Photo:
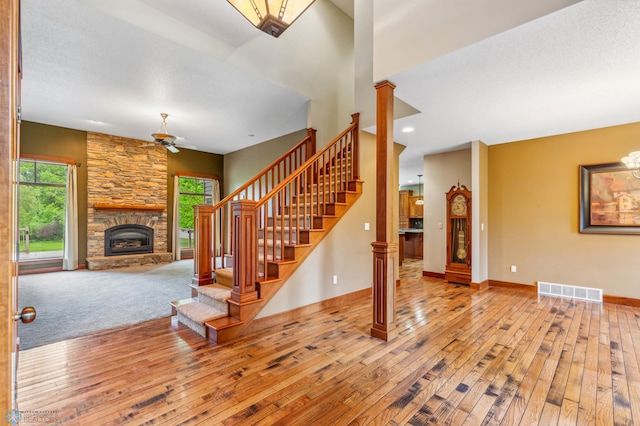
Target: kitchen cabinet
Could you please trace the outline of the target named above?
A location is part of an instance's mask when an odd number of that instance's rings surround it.
[[[399,193],[399,228],[408,228],[409,226],[410,211],[409,200],[412,195],[413,191],[409,190],[400,190]]]
[[[423,232],[405,232],[404,251],[404,258],[423,258]]]
[[[423,215],[424,205],[418,205],[417,206],[416,201],[422,197],[416,196],[410,196],[409,199],[409,217],[412,218],[423,218]]]

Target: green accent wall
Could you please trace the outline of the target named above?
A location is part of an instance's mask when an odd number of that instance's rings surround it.
[[[79,265],[84,264],[87,254],[87,172],[86,164],[87,154],[86,144],[87,132],[32,122],[23,121],[20,128],[20,151],[21,155],[25,153],[39,155],[68,158],[74,159],[79,166],[77,170],[78,200],[78,237],[79,241],[78,252]],[[36,268],[61,267],[61,260],[47,264],[39,264]],[[21,265],[19,270],[23,272],[31,268],[25,265]]]

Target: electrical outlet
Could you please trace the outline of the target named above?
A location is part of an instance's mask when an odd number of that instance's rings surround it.
[[[333,283],[335,286],[338,282],[338,277],[339,276],[335,275],[333,277]]]
[[[517,268],[516,265],[511,265],[510,270],[513,273],[517,272]]]

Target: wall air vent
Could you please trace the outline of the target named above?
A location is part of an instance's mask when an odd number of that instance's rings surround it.
[[[603,293],[602,289],[598,289],[574,286],[562,284],[543,282],[539,281],[537,286],[538,290],[538,295],[551,296],[557,296],[578,299],[595,302],[602,303],[603,299]]]

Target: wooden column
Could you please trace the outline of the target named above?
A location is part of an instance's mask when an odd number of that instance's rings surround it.
[[[194,205],[194,225],[195,233],[194,256],[194,275],[191,283],[199,286],[213,284],[213,267],[212,263],[213,255],[213,249],[212,238],[213,234],[212,211],[211,206],[207,205]]]
[[[393,201],[398,188],[393,186],[393,160],[394,156],[393,127],[393,91],[395,86],[386,80],[375,86],[377,92],[376,155],[376,241],[372,243],[373,249],[373,325],[371,329],[371,336],[387,341],[392,340],[395,336],[396,319],[395,298],[395,263],[398,247],[393,238]]]
[[[231,292],[231,300],[234,305],[239,305],[257,300],[256,282],[257,278],[257,220],[256,201],[249,200],[232,201],[233,215],[234,241],[233,264],[233,288]]]

